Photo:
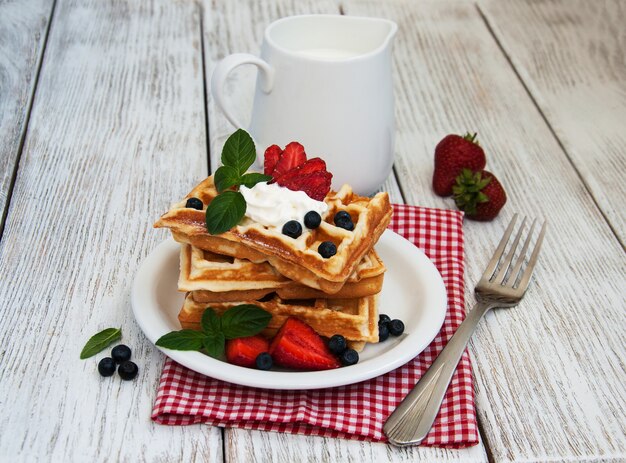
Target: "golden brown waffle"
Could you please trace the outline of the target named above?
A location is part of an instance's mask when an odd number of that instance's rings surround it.
[[[292,281],[278,273],[268,262],[254,263],[248,260],[219,255],[187,244],[182,244],[180,255],[180,272],[178,286],[179,291],[193,291],[195,300],[205,302],[236,301],[258,299],[272,292],[277,292],[282,299],[322,298],[329,296],[321,291]],[[373,248],[361,261],[340,291],[334,294],[333,298],[356,298],[377,294],[382,288],[385,267]]]
[[[253,304],[271,313],[272,317],[267,328],[261,333],[269,337],[273,336],[289,316],[294,316],[308,324],[320,335],[329,337],[335,334],[342,334],[347,340],[361,342],[378,342],[378,320],[377,295],[354,299],[314,299],[291,301],[286,301],[275,295],[268,300],[206,303],[195,301],[191,292],[186,297],[178,318],[183,329],[200,329],[200,322],[202,314],[209,305],[216,313],[221,314],[229,308],[241,304]]]
[[[247,218],[227,232],[217,235],[210,235],[205,228],[205,212],[185,207],[186,199],[192,197],[200,199],[206,207],[216,195],[213,178],[209,177],[199,184],[180,202],[176,204],[156,222],[154,226],[169,228],[177,241],[217,253],[251,260],[256,262],[266,260],[283,275],[306,286],[318,289],[330,294],[339,291],[358,264],[374,245],[389,223],[392,213],[387,193],[379,193],[372,198],[362,197],[355,194],[347,184],[337,192],[331,192],[324,198],[330,209],[322,217],[322,224],[315,230],[305,229],[300,238],[294,239],[282,234],[280,230],[264,226]],[[355,226],[354,231],[348,231],[332,224],[334,214],[340,210],[348,211]],[[332,241],[337,247],[337,254],[325,260],[316,250],[322,241]]]

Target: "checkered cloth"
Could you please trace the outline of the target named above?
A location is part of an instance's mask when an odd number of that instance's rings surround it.
[[[207,423],[212,425],[382,442],[387,441],[381,430],[386,419],[422,375],[448,341],[464,317],[464,292],[463,277],[464,267],[462,213],[457,211],[433,209],[394,204],[394,213],[390,228],[412,242],[426,253],[442,275],[448,293],[448,309],[442,330],[426,350],[402,367],[381,376],[352,385],[318,390],[264,390],[228,383],[199,374],[180,365],[170,359],[166,359],[151,419],[161,424],[180,425]],[[458,448],[476,445],[478,441],[470,360],[467,350],[463,355],[450,385],[435,423],[422,445]]]

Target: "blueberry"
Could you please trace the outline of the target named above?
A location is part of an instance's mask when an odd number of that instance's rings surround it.
[[[263,370],[268,370],[272,367],[273,363],[273,361],[271,355],[267,352],[263,352],[256,357],[256,365],[258,369]]]
[[[118,345],[113,348],[111,352],[111,356],[116,363],[121,363],[125,361],[130,360],[131,356],[131,350],[128,346],[124,345]]]
[[[128,360],[121,363],[118,368],[118,373],[120,377],[124,380],[131,380],[135,378],[138,372],[138,366],[133,362]]]
[[[342,353],[340,357],[341,363],[345,366],[349,366],[358,363],[359,359],[359,355],[355,350],[351,349],[347,349]]]
[[[334,221],[336,226],[350,231],[354,229],[354,225],[352,221],[351,216],[345,211],[340,211],[335,214]]]
[[[282,232],[283,234],[295,239],[299,237],[302,233],[302,226],[298,221],[294,220],[290,220],[283,225]]]
[[[199,199],[194,197],[187,199],[185,207],[187,208],[191,208],[199,210],[203,210],[203,202]]]
[[[333,354],[337,355],[341,355],[347,348],[347,342],[345,338],[341,335],[333,335],[329,340],[328,345],[329,349]]]
[[[114,360],[110,357],[104,357],[98,364],[98,370],[101,376],[107,377],[111,376],[115,373],[116,365]]]
[[[380,323],[384,323],[386,324],[390,322],[391,320],[391,319],[388,315],[384,314],[380,314],[379,317],[379,325]]]
[[[315,211],[310,211],[305,214],[304,219],[304,223],[307,228],[311,229],[315,229],[319,227],[321,223],[321,218],[320,214]]]
[[[391,335],[396,336],[397,336],[401,335],[404,331],[405,327],[403,322],[402,321],[398,319],[393,319],[395,320],[391,320],[388,324],[389,331]]]
[[[383,322],[379,322],[378,326],[379,334],[379,342],[382,342],[386,340],[389,336],[389,331],[388,324]]]
[[[329,241],[324,241],[319,245],[318,250],[319,254],[324,258],[329,258],[335,255],[337,251],[336,245],[333,242]]]

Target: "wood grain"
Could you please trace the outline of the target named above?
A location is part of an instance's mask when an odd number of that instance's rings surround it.
[[[0,461],[222,461],[222,442],[220,429],[207,427],[169,427],[152,424],[150,414],[164,357],[144,338],[131,313],[130,288],[139,264],[167,233],[151,229],[155,219],[207,172],[199,9],[195,3],[158,1],[61,1],[57,4],[5,230],[0,247],[0,359],[0,405]],[[108,326],[122,327],[123,341],[130,346],[141,373],[134,382],[122,382],[118,376],[102,379],[96,371],[97,362],[105,353],[84,361],[79,360],[80,349],[91,335]]]
[[[0,213],[0,233],[1,235],[8,205],[8,197],[26,126],[32,97],[49,21],[52,13],[53,0],[25,0],[0,3],[0,141]]]
[[[408,203],[439,207],[454,207],[450,199],[437,198],[430,190],[433,147],[445,133],[476,130],[487,155],[487,166],[503,182],[509,198],[504,210],[493,223],[465,222],[466,248],[466,301],[473,302],[472,289],[514,211],[549,219],[548,235],[530,288],[519,308],[490,313],[477,332],[472,344],[480,425],[488,453],[494,461],[564,461],[626,458],[626,412],[624,327],[626,323],[624,283],[625,260],[623,250],[590,193],[526,91],[474,5],[458,3],[422,3],[412,8],[410,2],[385,3],[357,1],[345,3],[345,13],[384,16],[396,20],[400,27],[396,50],[397,94],[404,103],[399,109],[397,173]],[[526,33],[533,38],[540,33]]]
[[[487,0],[478,3],[496,37],[514,65],[592,195],[623,245],[626,246],[626,214],[623,202],[626,197],[626,186],[624,179],[626,172],[626,134],[623,129],[626,115],[626,2],[619,0],[602,0],[591,2],[583,0],[555,0],[535,2],[518,1],[504,2]]]

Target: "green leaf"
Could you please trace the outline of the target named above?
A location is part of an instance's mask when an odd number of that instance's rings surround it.
[[[242,176],[240,180],[240,185],[244,185],[249,188],[252,187],[258,183],[263,182],[267,182],[273,179],[272,177],[260,173],[253,172],[247,173]]]
[[[87,342],[80,354],[80,359],[86,359],[100,352],[112,343],[120,339],[121,337],[121,329],[115,328],[108,328],[92,336]]]
[[[219,332],[213,337],[205,337],[203,344],[203,347],[208,355],[214,358],[219,359],[223,357],[225,348],[225,337],[223,333]]]
[[[160,337],[155,344],[157,346],[174,350],[191,351],[197,351],[201,349],[204,341],[207,336],[203,333],[198,331],[187,329],[170,332]]]
[[[253,163],[256,157],[256,149],[253,140],[249,134],[242,129],[238,129],[226,140],[222,153],[221,160],[223,165],[234,168],[239,176],[243,175]]]
[[[212,308],[207,308],[203,313],[201,320],[202,329],[205,334],[210,337],[214,337],[221,332],[221,320]]]
[[[241,183],[241,178],[235,168],[227,166],[220,166],[216,171],[214,175],[214,180],[217,191],[221,193],[226,190]]]
[[[246,203],[242,194],[234,191],[227,191],[215,197],[209,204],[206,211],[206,226],[209,233],[213,235],[223,233],[239,223],[244,216],[246,209]]]
[[[270,313],[252,304],[242,304],[229,309],[221,316],[222,330],[226,339],[231,339],[256,335],[265,328],[266,328],[272,316]]]

